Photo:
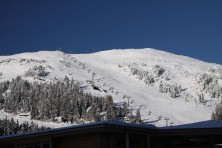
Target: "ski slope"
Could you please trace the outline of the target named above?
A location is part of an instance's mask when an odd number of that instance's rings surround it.
[[[0,56],[0,72],[2,72],[2,76],[0,76],[0,81],[10,80],[18,75],[30,81],[48,82],[52,81],[53,82],[66,76],[79,82],[84,92],[88,92],[99,96],[112,95],[114,99],[115,103],[125,102],[129,102],[129,107],[134,112],[139,108],[144,122],[156,125],[156,126],[175,125],[185,124],[207,120],[211,119],[211,114],[217,104],[220,100],[220,98],[213,98],[207,93],[202,90],[202,86],[198,81],[202,74],[212,74],[209,72],[213,69],[217,71],[222,69],[221,65],[203,62],[199,60],[154,49],[147,48],[145,49],[116,49],[88,54],[68,54],[58,51],[43,51],[32,53],[24,53],[8,56]],[[43,66],[49,74],[45,77],[40,79],[38,76],[26,77],[25,74],[29,69],[39,65]],[[160,85],[167,88],[173,86],[177,86],[181,87],[180,95],[173,99],[169,93],[160,92]],[[206,102],[204,103],[199,102],[198,96],[201,92],[204,94]],[[97,86],[101,91],[93,89],[89,81],[93,81],[95,86]],[[152,78],[152,83],[148,84],[145,78],[148,76]],[[218,82],[221,83],[221,78],[218,78]],[[0,116],[1,118],[4,113],[0,112]]]

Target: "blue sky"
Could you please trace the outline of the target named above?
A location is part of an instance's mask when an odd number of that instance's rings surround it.
[[[81,53],[120,48],[154,48],[174,53],[194,57],[206,61],[222,64],[222,0],[144,0],[138,1],[134,0],[114,0],[110,1],[102,0],[0,0],[0,55],[8,55],[23,52],[27,52],[43,50],[54,50],[58,48],[63,48],[66,53]]]

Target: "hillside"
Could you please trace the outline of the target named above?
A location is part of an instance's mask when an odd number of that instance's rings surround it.
[[[222,69],[221,65],[208,63],[191,58],[153,49],[127,49],[125,50],[112,50],[89,54],[68,54],[58,51],[42,51],[34,53],[25,53],[9,56],[0,56],[0,81],[12,80],[18,75],[31,82],[37,81],[42,83],[47,82],[55,82],[59,80],[63,80],[65,76],[79,82],[80,86],[85,93],[90,93],[95,96],[102,96],[111,95],[114,99],[114,103],[129,102],[129,108],[135,113],[136,109],[140,109],[141,115],[144,122],[153,124],[157,126],[165,126],[167,119],[169,125],[176,125],[200,121],[209,120],[216,105],[220,100],[222,96],[221,81],[222,83]],[[4,111],[0,111],[0,117],[5,115]],[[91,83],[94,83],[93,87]]]

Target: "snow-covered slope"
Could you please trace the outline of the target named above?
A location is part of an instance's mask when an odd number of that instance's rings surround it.
[[[116,103],[129,101],[129,105],[132,110],[140,109],[143,121],[149,123],[155,124],[157,126],[165,126],[167,121],[168,124],[175,125],[201,121],[210,119],[216,104],[220,101],[221,96],[222,69],[221,65],[207,63],[202,61],[191,58],[153,49],[128,49],[124,50],[112,50],[89,54],[68,54],[58,51],[42,51],[34,53],[25,53],[9,56],[0,56],[0,81],[9,80],[19,75],[26,79],[33,81],[47,82],[62,79],[66,76],[80,82],[80,86],[84,89],[83,91],[92,93],[94,95],[100,95],[104,96],[108,94],[112,95]],[[91,87],[91,81],[94,81],[94,85],[98,87],[101,91],[95,90]],[[44,74],[39,74],[39,69],[43,71]]]

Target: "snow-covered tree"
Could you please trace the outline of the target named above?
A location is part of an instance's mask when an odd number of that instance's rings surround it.
[[[141,118],[140,111],[141,110],[137,109],[135,119],[135,123],[138,124],[142,122]]]
[[[62,118],[64,122],[74,122],[85,121],[97,121],[101,120],[105,116],[107,120],[117,119],[121,119],[122,117],[127,115],[128,110],[127,105],[119,108],[120,111],[117,112],[117,109],[113,101],[112,96],[100,97],[96,97],[89,94],[82,93],[79,88],[79,84],[74,82],[74,80],[68,80],[68,77],[65,77],[63,81],[59,81],[59,80],[55,83],[43,83],[35,82],[31,83],[25,80],[21,79],[21,77],[17,77],[17,78],[11,81],[4,82],[0,82],[0,95],[4,96],[5,101],[3,106],[5,111],[10,113],[17,114],[24,113],[30,115],[31,119],[44,120],[51,121],[55,121],[59,118]],[[104,115],[100,115],[101,112],[107,113]]]
[[[214,112],[212,114],[211,119],[214,120],[221,121],[222,119],[222,102],[219,103],[221,104],[217,104],[217,105]]]

